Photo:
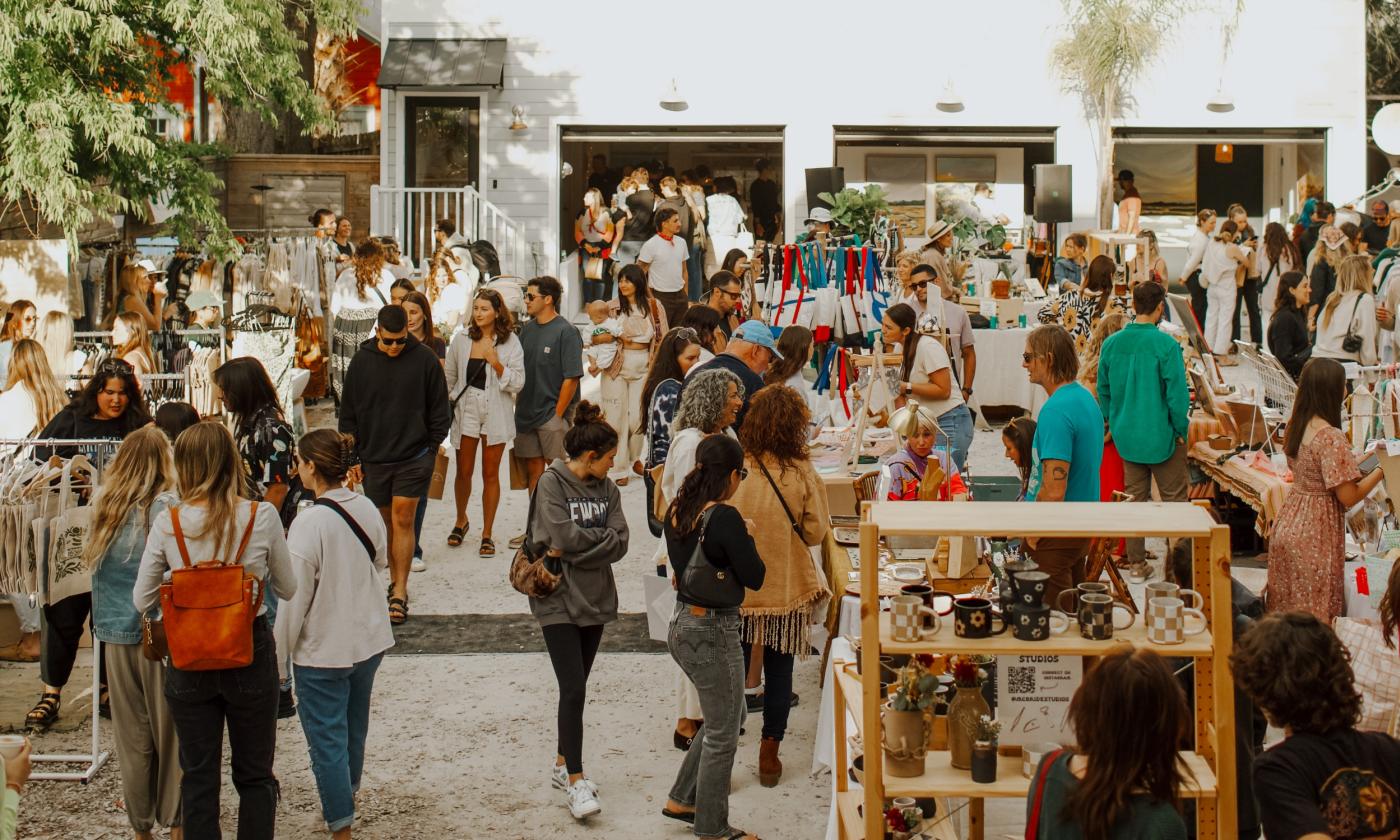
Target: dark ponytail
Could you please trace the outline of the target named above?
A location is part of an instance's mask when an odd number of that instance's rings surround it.
[[[731,474],[743,467],[744,453],[739,442],[724,434],[714,434],[704,438],[696,449],[696,465],[684,479],[666,515],[666,520],[674,527],[677,538],[684,539],[694,531],[706,504],[724,499]]]
[[[328,428],[322,428],[310,432],[303,436],[298,443],[298,452],[301,458],[311,462],[322,479],[329,482],[343,481],[350,468],[355,462],[355,442],[353,437]]]
[[[581,401],[576,408],[573,426],[565,433],[564,444],[565,450],[569,459],[578,459],[588,452],[605,453],[617,448],[619,439],[618,434],[604,418],[601,408],[587,401]]]

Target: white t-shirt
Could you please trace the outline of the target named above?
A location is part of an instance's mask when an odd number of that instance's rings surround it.
[[[648,277],[650,288],[654,291],[673,293],[682,291],[685,287],[683,269],[690,250],[681,235],[674,236],[669,242],[658,234],[647,240],[643,245],[636,261],[648,265]]]
[[[613,362],[617,355],[622,328],[621,319],[617,317],[612,317],[592,325],[589,331],[589,341],[585,342],[584,355],[589,359],[601,370],[607,369]],[[597,344],[591,344],[592,337],[606,333],[612,335],[615,340],[609,343]]]
[[[35,403],[32,396],[22,383],[17,384],[0,394],[0,438],[13,439],[32,437],[38,430],[38,422]]]
[[[706,202],[708,211],[706,224],[707,230],[712,236],[732,237],[737,235],[740,225],[745,219],[745,213],[740,203],[733,196],[718,193],[707,197]]]
[[[469,320],[467,288],[462,284],[455,282],[449,284],[442,288],[432,306],[434,319],[438,324],[453,328],[466,324]]]
[[[371,310],[376,314],[380,308],[392,302],[391,289],[396,278],[386,265],[381,271],[380,280],[377,287],[367,287],[363,298],[357,291],[354,267],[345,268],[337,277],[332,293],[330,304],[332,316],[338,316],[345,312],[360,310]]]
[[[937,418],[964,403],[958,379],[952,372],[949,358],[941,341],[925,336],[918,341],[911,367],[908,381],[913,384],[926,384],[930,382],[930,375],[945,369],[950,369],[951,391],[949,398],[941,400],[931,400],[919,397],[912,397]]]

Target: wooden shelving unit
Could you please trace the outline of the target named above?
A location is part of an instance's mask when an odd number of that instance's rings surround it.
[[[1236,837],[1233,687],[1228,665],[1232,623],[1228,526],[1217,525],[1203,507],[1185,503],[1124,504],[1104,503],[1006,503],[883,502],[864,505],[861,524],[861,639],[879,639],[879,644],[862,644],[860,654],[864,680],[848,664],[837,668],[835,729],[836,803],[840,836],[845,840],[883,838],[883,802],[897,796],[968,798],[969,838],[983,840],[985,797],[1025,798],[1031,781],[1022,775],[1020,757],[1001,756],[996,783],[974,784],[968,771],[951,768],[947,751],[929,752],[922,776],[885,780],[881,745],[879,655],[930,652],[949,654],[1027,654],[1099,656],[1129,644],[1168,656],[1194,658],[1195,749],[1181,754],[1195,781],[1181,794],[1197,799],[1197,837],[1232,838]],[[1161,537],[1191,539],[1193,555],[1193,586],[1205,599],[1208,630],[1174,646],[1148,643],[1141,621],[1107,641],[1084,640],[1075,628],[1042,642],[1022,642],[1009,635],[977,640],[957,638],[947,623],[932,638],[914,643],[895,642],[889,637],[888,617],[880,612],[878,594],[878,544],[881,536],[933,535],[952,538],[1010,534],[1022,537]],[[863,793],[849,789],[846,708],[856,720],[866,758]]]

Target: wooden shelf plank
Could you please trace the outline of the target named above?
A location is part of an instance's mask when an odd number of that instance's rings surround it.
[[[837,667],[836,676],[841,685],[846,705],[855,720],[855,731],[862,736],[863,744],[863,708],[864,702],[862,684],[859,675],[853,671],[848,673],[844,667]]]
[[[1189,503],[1081,503],[1029,504],[1022,502],[877,502],[872,505],[870,521],[878,525],[881,536],[906,536],[925,535],[975,537],[1010,533],[1020,537],[1208,537],[1214,522],[1204,509]]]
[[[903,796],[930,797],[1026,798],[1031,780],[1022,775],[1022,760],[1020,756],[998,756],[998,773],[996,782],[988,784],[973,783],[970,771],[953,768],[950,763],[950,752],[940,751],[929,753],[926,759],[925,771],[921,776],[903,778],[884,775],[884,797],[889,798]],[[1182,752],[1182,756],[1195,777],[1197,785],[1188,785],[1181,795],[1193,798],[1203,794],[1214,795],[1216,788],[1216,778],[1206,761],[1195,752]]]
[[[1142,615],[1129,629],[1116,631],[1113,638],[1108,640],[1090,640],[1081,636],[1072,618],[1070,630],[1039,642],[1027,642],[1015,638],[1010,631],[986,639],[967,639],[956,636],[950,616],[942,617],[939,631],[928,639],[917,642],[897,642],[891,637],[889,613],[880,615],[881,653],[903,655],[932,652],[1001,655],[1056,655],[1101,656],[1116,650],[1118,645],[1128,644],[1153,651],[1164,656],[1185,657],[1207,657],[1213,655],[1213,639],[1209,630],[1186,638],[1182,644],[1170,645],[1155,644],[1148,641]]]
[[[860,808],[864,802],[864,793],[857,789],[837,794],[838,818],[845,830],[848,840],[864,840],[864,824]],[[959,840],[953,821],[945,817],[941,819],[936,818],[932,825],[926,821],[925,835],[936,840]],[[942,817],[950,806],[946,799],[939,798],[938,802],[939,816]]]

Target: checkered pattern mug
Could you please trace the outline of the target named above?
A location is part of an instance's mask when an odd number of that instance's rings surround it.
[[[1185,637],[1199,634],[1205,631],[1207,625],[1205,616],[1200,610],[1185,607],[1183,600],[1179,598],[1155,597],[1149,599],[1145,618],[1147,635],[1150,642],[1165,645],[1180,644],[1184,642]],[[1187,627],[1186,618],[1198,618],[1199,626],[1192,628]]]
[[[921,597],[914,595],[899,595],[892,598],[891,619],[891,633],[894,640],[902,642],[914,642],[929,638],[938,632],[939,618],[937,613],[926,605]]]
[[[1135,617],[1125,605],[1118,603],[1108,594],[1093,592],[1080,592],[1079,597],[1079,606],[1077,617],[1081,634],[1084,638],[1095,640],[1104,640],[1111,639],[1115,630],[1123,630],[1134,625]],[[1115,610],[1121,610],[1127,618],[1127,622],[1120,625],[1115,622]],[[1065,590],[1062,594],[1071,590]]]

